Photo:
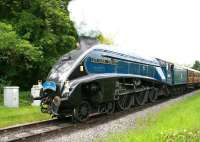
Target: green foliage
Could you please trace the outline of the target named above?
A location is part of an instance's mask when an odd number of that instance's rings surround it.
[[[104,44],[108,44],[109,45],[113,44],[113,41],[110,39],[106,37],[101,34],[100,33],[97,37],[97,39],[98,39],[100,43]]]
[[[59,57],[72,49],[76,47],[77,37],[77,33],[72,22],[69,17],[69,13],[67,9],[68,0],[12,0],[0,0],[0,35],[1,33],[0,42],[0,78],[9,82],[13,85],[19,85],[23,89],[30,89],[31,85],[39,79],[45,79],[51,67]]]
[[[3,101],[4,98],[3,97],[3,92],[1,92],[0,95],[0,106],[4,105],[3,104],[4,99]]]
[[[19,103],[20,107],[25,106],[30,106],[32,102],[31,93],[30,91],[21,91],[19,97]]]
[[[13,29],[12,25],[0,22],[0,35],[1,33],[0,40],[0,62],[1,68],[0,72],[1,76],[1,80],[5,80],[4,85],[6,81],[11,82],[8,84],[19,84],[23,83],[18,79],[24,79],[23,75],[27,71],[32,69],[33,68],[32,63],[34,63],[38,62],[41,57],[42,59],[42,52],[37,48],[39,47],[35,47],[28,41],[20,38]],[[22,74],[21,76],[18,75]]]
[[[6,80],[2,78],[1,80],[0,78],[0,103],[1,101],[1,94],[3,94],[3,87],[7,85],[8,86],[12,83],[10,81],[6,81]],[[1,106],[1,102],[0,104]]]
[[[196,60],[192,68],[200,71],[200,61]]]

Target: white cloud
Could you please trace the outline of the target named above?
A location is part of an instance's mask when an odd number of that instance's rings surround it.
[[[200,59],[200,0],[169,0],[165,1],[161,0],[141,0],[137,1],[133,0],[75,0],[70,3],[69,8],[71,12],[71,17],[75,22],[78,26],[83,20],[91,29],[95,29],[99,30],[108,36],[112,36],[116,44],[127,48],[132,51],[138,52],[146,55],[163,58],[164,59],[180,63],[181,64],[189,64],[193,63],[196,59]]]

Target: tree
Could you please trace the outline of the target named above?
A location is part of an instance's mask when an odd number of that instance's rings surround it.
[[[196,60],[192,68],[200,71],[200,61]]]
[[[0,78],[6,80],[11,81],[11,85],[19,85],[23,89],[30,89],[33,83],[40,79],[45,79],[51,67],[60,56],[71,50],[76,47],[78,39],[77,33],[72,22],[69,17],[69,13],[67,7],[69,0],[0,0],[0,31],[1,35],[0,40],[0,55],[1,61],[0,68],[4,68],[0,70]]]
[[[42,56],[42,52],[36,47],[32,46],[29,41],[20,38],[13,29],[12,25],[0,22],[0,63],[1,67],[0,74],[1,79],[4,80],[10,81],[11,84],[24,84],[22,81],[26,80],[26,78],[28,75],[27,73],[33,68],[33,64],[38,62],[39,60],[43,58]],[[21,86],[24,87],[26,86]]]

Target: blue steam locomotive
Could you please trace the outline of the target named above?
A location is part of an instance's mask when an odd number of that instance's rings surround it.
[[[109,114],[114,112],[116,109],[123,111],[128,109],[135,104],[143,105],[147,102],[155,102],[159,96],[171,96],[180,94],[192,87],[194,88],[199,86],[200,82],[200,72],[187,68],[180,67],[172,63],[159,59],[142,57],[127,51],[122,51],[115,47],[104,45],[96,45],[84,52],[78,48],[64,55],[54,66],[47,77],[47,81],[43,83],[40,94],[41,104],[41,110],[54,116],[61,118],[67,115],[72,115],[75,120],[82,122],[88,119],[91,113],[105,113]]]

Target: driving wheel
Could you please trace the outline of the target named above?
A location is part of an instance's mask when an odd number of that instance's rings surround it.
[[[73,115],[74,119],[80,122],[84,122],[88,120],[90,112],[91,112],[91,108],[89,103],[87,101],[83,101],[81,104],[74,108],[73,113]]]
[[[133,96],[129,95],[120,95],[119,98],[118,102],[117,100],[117,105],[119,109],[120,110],[125,111],[123,110],[127,110],[131,107],[132,103]]]

